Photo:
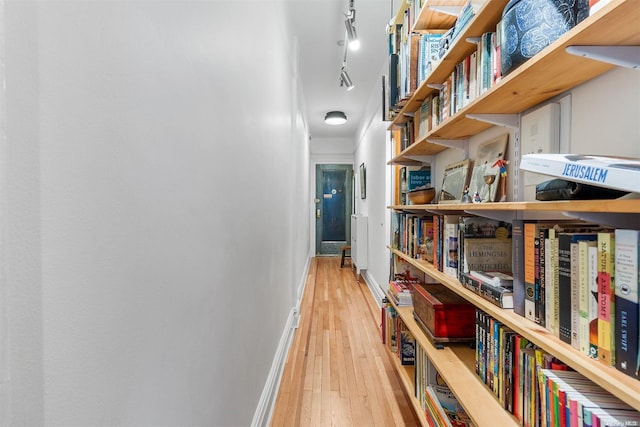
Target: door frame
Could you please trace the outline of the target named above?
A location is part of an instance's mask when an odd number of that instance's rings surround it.
[[[310,175],[309,184],[310,199],[309,202],[309,230],[310,234],[309,245],[309,253],[311,257],[316,257],[316,218],[315,214],[316,210],[316,204],[314,200],[316,196],[316,169],[317,165],[327,164],[348,165],[353,169],[354,156],[350,154],[340,155],[342,154],[322,156],[312,156],[312,161],[310,162],[309,177]],[[355,204],[352,199],[352,213],[355,208]],[[350,226],[350,215],[349,217],[349,228]],[[351,197],[353,200],[353,195]]]

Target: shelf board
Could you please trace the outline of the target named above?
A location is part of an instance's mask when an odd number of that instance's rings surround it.
[[[405,324],[415,338],[417,343],[421,346],[435,367],[474,423],[479,426],[491,425],[502,426],[515,426],[519,425],[512,415],[505,411],[493,394],[481,381],[475,372],[475,350],[464,344],[448,344],[442,349],[436,349],[420,328],[413,316],[413,307],[400,307],[394,306]]]
[[[636,409],[640,411],[640,382],[610,366],[606,366],[601,362],[588,357],[551,334],[548,330],[522,317],[510,310],[502,309],[462,286],[459,281],[437,270],[428,262],[414,259],[395,249],[388,248],[396,255],[402,258],[441,283],[479,308],[524,337],[535,343],[539,347],[563,361],[569,366]]]
[[[428,427],[427,421],[424,415],[424,410],[415,396],[414,383],[414,374],[415,370],[413,366],[402,365],[396,354],[393,354],[389,351],[395,367],[398,372],[401,382],[417,415],[423,427]]]
[[[509,0],[492,0],[486,2],[478,11],[474,17],[467,26],[453,42],[446,54],[438,63],[434,65],[432,73],[430,73],[412,95],[405,103],[402,108],[393,121],[392,125],[403,124],[410,118],[403,113],[411,113],[417,111],[429,94],[431,94],[435,89],[429,86],[435,84],[442,84],[451,73],[456,65],[463,59],[468,56],[476,49],[476,45],[466,41],[467,38],[478,37],[484,32],[495,31],[495,22],[499,22],[503,9]],[[452,4],[445,1],[441,3]]]
[[[587,18],[546,48],[503,78],[491,89],[480,96],[443,123],[433,128],[428,136],[448,139],[469,138],[492,125],[469,118],[466,114],[518,114],[600,75],[612,69],[614,65],[571,54],[565,50],[570,46],[640,46],[640,31],[636,30],[640,18],[640,9],[637,5],[637,0],[614,0],[597,13]],[[430,92],[431,88],[422,89],[428,84],[442,83],[457,64],[467,56],[466,50],[461,49],[459,54],[449,53],[446,57],[405,105],[401,112],[409,114],[415,111]],[[399,114],[394,124],[406,119],[405,114]],[[425,144],[426,138],[416,143]]]
[[[427,0],[423,6],[415,22],[413,29],[417,31],[426,30],[446,30],[452,27],[455,23],[457,17],[433,10],[428,6],[463,6],[466,2],[466,0]]]
[[[559,213],[568,212],[584,212],[620,214],[640,214],[640,199],[616,199],[614,200],[576,200],[513,202],[504,202],[461,204],[463,203],[450,204],[395,205],[389,206],[390,209],[401,211],[410,211],[414,212],[425,211],[432,212],[440,214],[455,213],[459,214],[467,212],[489,212],[493,211],[500,212],[555,212]],[[517,219],[517,214],[513,216]]]

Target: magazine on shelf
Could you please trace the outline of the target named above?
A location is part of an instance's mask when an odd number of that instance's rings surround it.
[[[539,173],[577,182],[613,189],[632,192],[640,192],[640,159],[623,157],[575,154],[526,154],[521,157],[520,169],[527,171]]]

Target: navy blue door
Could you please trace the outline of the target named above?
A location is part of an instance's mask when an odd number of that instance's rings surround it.
[[[322,164],[316,166],[316,254],[321,255],[339,255],[340,247],[350,241],[350,218],[352,207],[352,196],[353,174],[351,165]]]

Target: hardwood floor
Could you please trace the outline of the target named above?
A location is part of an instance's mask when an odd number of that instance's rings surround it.
[[[340,268],[340,258],[313,258],[301,305],[301,319],[290,349],[272,418],[271,426],[416,426],[420,425],[404,392],[387,350],[380,340],[380,311],[364,281],[357,282],[350,268]]]

